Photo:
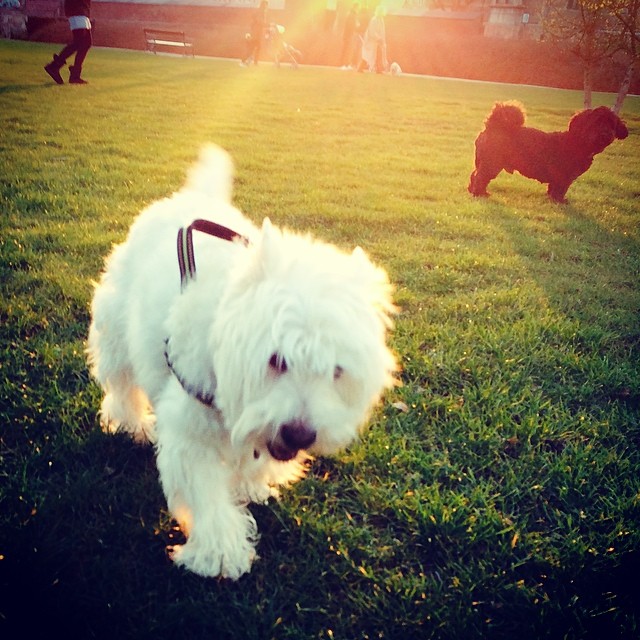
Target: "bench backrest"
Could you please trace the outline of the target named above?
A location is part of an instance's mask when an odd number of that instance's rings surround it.
[[[150,29],[144,28],[145,38],[157,39],[161,39],[168,40],[177,39],[183,41],[185,40],[185,33],[182,31],[175,31],[154,29]]]

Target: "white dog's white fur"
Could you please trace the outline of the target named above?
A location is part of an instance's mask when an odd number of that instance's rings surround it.
[[[387,274],[372,264],[360,248],[349,254],[305,236],[275,229],[266,218],[260,230],[231,205],[232,164],[224,150],[207,146],[182,191],[147,208],[134,223],[125,242],[114,248],[94,295],[87,349],[92,373],[105,390],[100,423],[109,431],[127,430],[136,440],[156,442],[158,468],[168,507],[188,537],[185,545],[172,547],[173,561],[200,575],[237,578],[251,569],[257,538],[256,524],[246,504],[251,501],[263,501],[302,476],[308,455],[333,453],[354,440],[384,389],[392,385],[395,360],[385,343],[393,308]],[[182,292],[176,250],[176,232],[198,218],[211,219],[249,238],[248,246],[197,233],[193,237],[197,274]],[[215,395],[213,406],[203,403],[196,395]]]

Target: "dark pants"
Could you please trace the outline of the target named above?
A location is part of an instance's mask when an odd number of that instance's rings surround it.
[[[253,63],[257,65],[260,54],[262,41],[264,36],[261,30],[256,32],[252,32],[251,37],[247,44],[247,51],[245,57],[243,61],[248,65],[253,59]]]
[[[74,67],[77,69],[81,69],[87,54],[92,45],[92,39],[91,30],[87,29],[72,29],[73,41],[70,43],[60,52],[59,57],[64,61],[75,53]]]

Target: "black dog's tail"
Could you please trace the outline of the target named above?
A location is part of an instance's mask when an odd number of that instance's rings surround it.
[[[484,122],[486,129],[500,129],[507,130],[522,127],[525,121],[525,113],[524,108],[517,100],[503,103],[496,103],[492,111]]]

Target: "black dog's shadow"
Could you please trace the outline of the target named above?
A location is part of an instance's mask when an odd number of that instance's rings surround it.
[[[508,204],[514,193],[512,188],[506,189],[501,184],[490,198],[481,200],[488,216],[502,230],[522,262],[530,267],[527,271],[544,293],[549,305],[561,314],[587,319],[589,311],[581,307],[578,290],[571,295],[566,287],[576,286],[575,278],[570,282],[559,282],[558,268],[544,269],[542,264],[560,259],[576,265],[584,264],[586,272],[590,274],[579,286],[592,287],[602,283],[600,291],[605,305],[608,290],[635,286],[637,278],[631,261],[625,258],[640,254],[640,246],[636,240],[623,232],[609,227],[592,209],[581,206],[579,194],[575,194],[568,204],[552,203],[541,193],[535,197],[540,199],[539,212],[533,221],[543,224],[548,221],[550,228],[549,233],[531,231],[531,216],[527,219],[523,214]],[[584,252],[583,246],[602,247],[602,253]],[[530,199],[535,196],[522,193],[521,197]]]

